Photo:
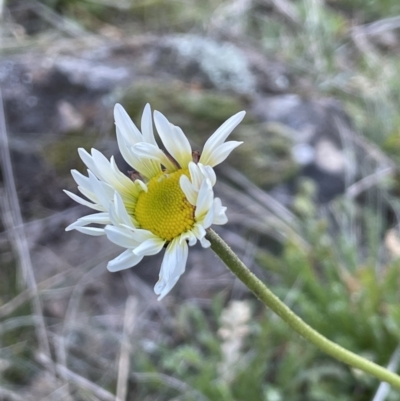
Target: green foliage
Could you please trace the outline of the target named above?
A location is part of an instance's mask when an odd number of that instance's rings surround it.
[[[67,134],[64,139],[45,144],[42,151],[46,155],[46,159],[52,169],[58,174],[63,177],[68,176],[71,169],[84,170],[84,166],[78,155],[77,149],[80,147],[90,150],[95,141],[95,137],[88,135],[78,135],[75,133]]]

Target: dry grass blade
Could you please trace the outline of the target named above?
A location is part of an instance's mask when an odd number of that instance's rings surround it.
[[[46,21],[61,31],[71,36],[79,38],[84,35],[86,36],[91,33],[89,33],[74,21],[71,20],[58,14],[44,4],[35,0],[31,0],[28,4],[30,9]]]
[[[95,383],[83,377],[64,366],[59,364],[55,364],[56,373],[65,380],[70,382],[84,390],[89,391],[94,396],[103,401],[115,401],[115,396],[111,393],[99,386]],[[48,362],[44,356],[41,361],[44,365],[48,365]],[[94,399],[89,397],[88,399]]]
[[[4,0],[0,0],[0,20],[2,20],[4,11]]]
[[[29,289],[27,289],[19,294],[8,302],[0,306],[0,318],[4,317],[14,312],[15,310],[35,296],[35,292]],[[64,271],[49,278],[43,281],[37,285],[38,291],[50,288],[56,285],[62,281],[68,274],[76,274],[77,270],[68,269]]]
[[[75,286],[71,294],[64,320],[63,328],[59,343],[56,349],[57,359],[59,363],[59,366],[67,366],[68,345],[66,341],[73,325],[76,320],[77,310],[82,297],[82,295],[86,287],[92,280],[95,276],[102,273],[104,269],[104,264],[100,263],[93,268],[82,277]]]
[[[358,147],[364,152],[366,156],[370,158],[380,165],[382,167],[390,167],[395,168],[396,166],[395,162],[388,156],[375,144],[357,132],[351,129],[346,125],[339,119],[335,117],[334,119],[336,127],[340,133],[342,140],[349,145],[347,146]]]
[[[129,375],[129,370],[130,366],[129,361],[131,349],[130,341],[132,334],[136,315],[137,305],[137,300],[133,296],[129,296],[126,303],[124,320],[123,333],[120,355],[118,367],[117,392],[116,401],[125,401],[127,396],[127,391]]]
[[[0,206],[2,211],[3,221],[5,228],[9,230],[10,240],[16,252],[18,259],[19,267],[27,287],[34,295],[32,299],[32,306],[35,315],[39,317],[36,327],[36,334],[41,352],[45,354],[51,362],[51,353],[43,314],[41,301],[38,295],[37,285],[33,270],[27,239],[25,234],[23,222],[13,173],[6,129],[5,118],[1,91],[0,94],[0,147],[1,165],[6,193],[0,197],[1,202]]]
[[[33,297],[35,296],[35,292],[31,290],[25,290],[11,300],[0,307],[0,318],[4,317],[12,313],[22,305]]]
[[[363,192],[381,183],[383,178],[391,177],[395,172],[394,168],[389,167],[384,169],[383,169],[361,179],[353,184],[347,188],[346,193],[346,197],[353,199],[355,198]]]
[[[250,181],[250,180],[237,170],[226,165],[220,167],[223,169],[223,173],[226,177],[237,185],[241,187],[246,190],[246,192],[261,204],[268,209],[284,222],[291,225],[295,229],[298,225],[297,217],[288,209]]]
[[[365,31],[360,26],[356,26],[351,29],[351,38],[357,48],[362,54],[366,56],[366,60],[371,67],[373,68],[378,65],[379,65],[380,59],[377,53],[377,51],[373,44],[369,41]]]
[[[359,29],[363,29],[365,33],[365,34],[370,35],[372,36],[381,34],[388,31],[398,29],[400,28],[400,16],[394,16],[396,17],[383,18],[385,19],[378,20],[371,23],[360,26],[358,26]]]
[[[132,6],[132,2],[128,1],[124,1],[106,0],[86,0],[87,2],[97,4],[95,5],[100,5],[121,10],[129,10]]]
[[[107,401],[115,401],[115,396],[111,393],[96,384],[81,376],[73,372],[64,366],[57,364],[56,367],[57,373],[66,380],[68,380],[78,386],[93,393],[97,397],[102,400]]]
[[[0,325],[0,336],[8,331],[12,331],[18,328],[29,326],[36,326],[40,324],[41,318],[41,316],[29,315],[25,316],[22,316],[11,318],[2,322]]]
[[[262,234],[274,235],[280,242],[290,238],[300,247],[306,251],[311,247],[299,233],[300,232],[298,220],[295,215],[261,189],[257,187],[235,169],[223,167],[224,175],[234,183],[244,190],[239,190],[228,184],[221,181],[218,186],[223,190],[224,196],[229,197],[233,200],[247,212],[244,219],[242,215],[235,216],[231,213],[229,217],[231,222],[240,224],[255,230]]]
[[[287,21],[296,27],[302,26],[301,25],[301,21],[295,7],[290,1],[284,0],[271,0],[271,2],[276,11],[277,12],[283,16]]]

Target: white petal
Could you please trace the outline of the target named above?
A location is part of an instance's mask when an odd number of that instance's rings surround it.
[[[207,229],[208,228],[213,224],[214,216],[214,208],[211,206],[204,218],[202,219],[201,223],[203,227]]]
[[[186,175],[182,175],[180,178],[180,186],[186,197],[189,202],[194,206],[196,206],[197,197],[197,193],[194,189],[192,184],[189,179]]]
[[[182,241],[187,241],[189,242],[189,246],[192,246],[196,244],[197,240],[196,236],[195,235],[192,231],[188,231],[182,234],[181,233],[180,239],[180,243],[184,242]]]
[[[114,113],[115,123],[121,133],[126,139],[130,139],[133,143],[139,142],[143,140],[143,138],[140,132],[135,125],[125,110],[120,104],[116,104],[114,108]]]
[[[107,268],[110,272],[114,272],[126,269],[134,266],[138,264],[143,258],[142,256],[138,256],[134,254],[131,250],[126,250],[114,259],[108,262]]]
[[[228,222],[228,218],[224,213],[223,215],[215,216],[214,214],[214,219],[212,224],[219,225],[223,225],[227,223]]]
[[[146,104],[146,105],[143,112],[141,122],[141,128],[144,141],[150,144],[154,145],[158,147],[154,136],[152,118],[151,112],[151,108],[149,104]]]
[[[91,171],[97,176],[100,178],[98,174],[99,174],[98,170],[95,164],[91,155],[83,148],[78,148],[78,152],[81,159],[88,168]]]
[[[140,245],[140,243],[133,236],[131,231],[122,227],[117,227],[112,225],[108,225],[104,229],[108,239],[115,244],[125,248],[133,249]]]
[[[196,205],[195,215],[196,219],[202,219],[209,211],[213,204],[213,192],[210,181],[207,179],[203,181],[203,182],[199,191],[198,197]]]
[[[69,191],[65,190],[63,191],[72,199],[78,203],[88,207],[95,210],[101,211],[105,211],[106,209],[100,205],[91,203],[84,199],[74,194]]]
[[[180,128],[169,123],[169,122],[164,115],[157,111],[154,111],[154,119],[157,130],[162,141],[165,147],[171,156],[180,164],[181,168],[186,168],[192,159],[192,150],[189,141]]]
[[[200,242],[203,248],[207,248],[212,244],[207,240],[205,238],[205,237],[207,233],[204,227],[200,224],[195,224],[192,230],[193,233]]]
[[[134,182],[137,183],[139,185],[142,190],[142,191],[147,192],[148,192],[148,186],[142,181],[138,179]]]
[[[187,168],[188,164],[193,160],[192,149],[190,143],[186,136],[183,132],[181,128],[172,124],[171,124],[173,136],[170,147],[171,151],[167,148],[168,151],[178,162],[182,168]]]
[[[101,152],[96,149],[92,148],[91,150],[91,154],[93,162],[95,163],[96,167],[102,174],[103,176],[104,170],[109,170],[109,166],[110,162],[109,161]]]
[[[144,177],[150,180],[150,179],[158,174],[162,171],[159,161],[154,157],[143,157],[135,151],[135,147],[141,144],[146,145],[142,142],[130,147],[130,151],[132,158],[130,165],[134,168],[134,170],[140,173]],[[156,146],[148,144],[150,146],[162,153]]]
[[[87,227],[74,227],[74,229],[84,234],[90,235],[93,236],[100,236],[105,234],[104,230],[103,228]]]
[[[222,225],[227,223],[228,219],[225,213],[227,209],[226,207],[222,206],[222,204],[220,198],[214,198],[213,204],[214,214],[213,224]]]
[[[161,266],[159,280],[155,286],[154,290],[157,295],[159,295],[158,300],[160,300],[171,290],[185,270],[188,253],[188,247],[185,241],[179,244],[179,237],[173,240],[168,246]]]
[[[209,179],[213,187],[215,185],[216,181],[216,175],[214,169],[210,166],[209,165],[205,166],[200,163],[198,163],[198,167],[203,175],[205,177]]]
[[[241,111],[228,119],[227,121],[222,124],[206,142],[203,149],[199,162],[205,165],[209,165],[213,166],[216,164],[212,164],[210,158],[214,149],[224,142],[231,133],[236,126],[241,122],[245,115],[245,111]]]
[[[72,223],[65,228],[65,231],[72,231],[77,226],[76,221]]]
[[[148,240],[153,239],[160,239],[150,231],[143,229],[135,229],[133,230],[132,231],[132,235],[135,240],[139,243],[142,243]]]
[[[85,188],[86,187],[78,186],[77,188],[81,193],[82,194],[91,201],[96,204],[100,203],[96,195],[92,191]]]
[[[192,229],[193,234],[195,235],[197,239],[201,241],[205,236],[206,235],[206,231],[204,227],[200,224],[196,223]]]
[[[71,170],[71,173],[73,178],[79,187],[80,186],[85,187],[85,188],[90,189],[91,189],[89,178],[85,176],[76,170],[74,169],[75,170]]]
[[[211,244],[206,238],[202,238],[200,241],[202,247],[204,248],[208,248],[212,245]]]
[[[191,176],[191,181],[195,190],[199,190],[201,185],[204,180],[204,177],[199,167],[196,163],[192,162],[190,162],[188,168],[189,166],[190,178]]]
[[[117,167],[113,157],[112,157],[110,161],[100,152],[95,149],[92,149],[92,156],[97,168],[100,172],[102,179],[113,187],[121,192],[125,192],[129,193],[133,186],[133,182],[124,174]]]
[[[110,203],[108,211],[109,212],[110,220],[112,225],[119,226],[123,224],[125,224],[121,222],[121,217],[119,216],[114,204],[112,203]]]
[[[129,165],[145,177],[150,179],[161,171],[160,166],[152,160],[142,160],[135,155],[132,151],[132,146],[138,143],[146,142],[154,146],[158,149],[158,146],[155,140],[153,130],[150,105],[148,103],[143,111],[141,123],[143,132],[143,136],[131,120],[121,105],[115,105],[115,114],[117,129],[116,128],[118,145],[122,155]]]
[[[158,148],[158,146],[153,145],[142,142],[137,144],[132,147],[132,152],[136,158],[142,162],[146,161],[148,162],[152,161],[163,165],[168,170],[171,172],[177,170],[177,166],[170,160],[162,150]],[[153,175],[153,176],[162,171],[158,164],[158,169],[157,173]],[[141,167],[137,165],[136,169]]]
[[[213,167],[219,164],[225,160],[234,149],[243,143],[244,142],[234,141],[230,141],[220,145],[212,151],[210,155],[208,160],[208,164]]]
[[[117,217],[119,223],[124,224],[133,228],[132,219],[127,212],[124,204],[120,195],[116,192],[115,191],[114,198],[114,203],[110,206],[113,207]]]
[[[109,205],[109,204],[113,198],[114,194],[114,190],[110,186],[103,182],[97,179],[95,175],[89,170],[88,172],[90,181],[92,188],[92,189],[98,200],[99,204],[100,204],[106,209],[108,209]]]
[[[125,174],[120,171],[115,161],[115,159],[113,155],[110,160],[110,166],[111,174],[117,179],[119,184],[123,186],[124,191],[127,191],[128,193],[132,193],[135,195],[139,195],[136,191],[136,187],[133,181]]]
[[[134,164],[136,160],[131,151],[131,147],[132,147],[134,143],[133,142],[128,142],[124,137],[121,132],[121,131],[117,126],[116,129],[116,133],[118,146],[121,153],[125,161],[134,169],[133,164]]]
[[[66,228],[66,231],[69,231],[79,226],[82,227],[91,224],[101,224],[106,225],[110,223],[110,217],[108,213],[103,212],[101,213],[97,213],[85,216],[80,218]]]
[[[142,243],[136,248],[134,249],[134,253],[140,256],[145,256],[154,255],[160,252],[162,249],[166,241],[159,238],[152,238],[147,240]]]

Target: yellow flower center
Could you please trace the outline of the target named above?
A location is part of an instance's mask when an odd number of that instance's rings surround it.
[[[135,209],[135,217],[141,228],[148,230],[159,237],[169,242],[186,231],[190,230],[195,222],[194,215],[195,207],[190,204],[180,186],[179,179],[184,174],[189,176],[188,169],[182,169],[171,173],[163,172],[152,178],[147,184],[148,188],[148,192],[141,192],[138,198]]]

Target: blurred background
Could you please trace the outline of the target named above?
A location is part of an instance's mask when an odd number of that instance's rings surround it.
[[[308,323],[335,342],[396,371],[400,356],[400,237],[398,232],[400,183],[398,168],[400,161],[400,2],[396,0],[186,0],[1,0],[0,113],[0,400],[18,400],[284,401],[397,401],[400,395],[374,379],[326,356],[295,334],[246,290],[208,249],[191,248],[186,272],[165,300],[158,302],[153,291],[163,255],[145,259],[139,266],[120,273],[108,273],[106,263],[122,251],[104,238],[63,231],[67,225],[91,211],[72,202],[61,190],[77,191],[69,170],[76,168],[86,174],[76,148],[97,148],[109,157],[114,154],[122,171],[128,170],[117,150],[112,111],[116,101],[122,104],[138,126],[146,102],[166,115],[171,122],[182,127],[195,149],[201,150],[206,139],[230,116],[243,109],[248,113],[231,138],[245,141],[218,170],[217,193],[228,207],[229,224],[216,230],[260,278]]]

